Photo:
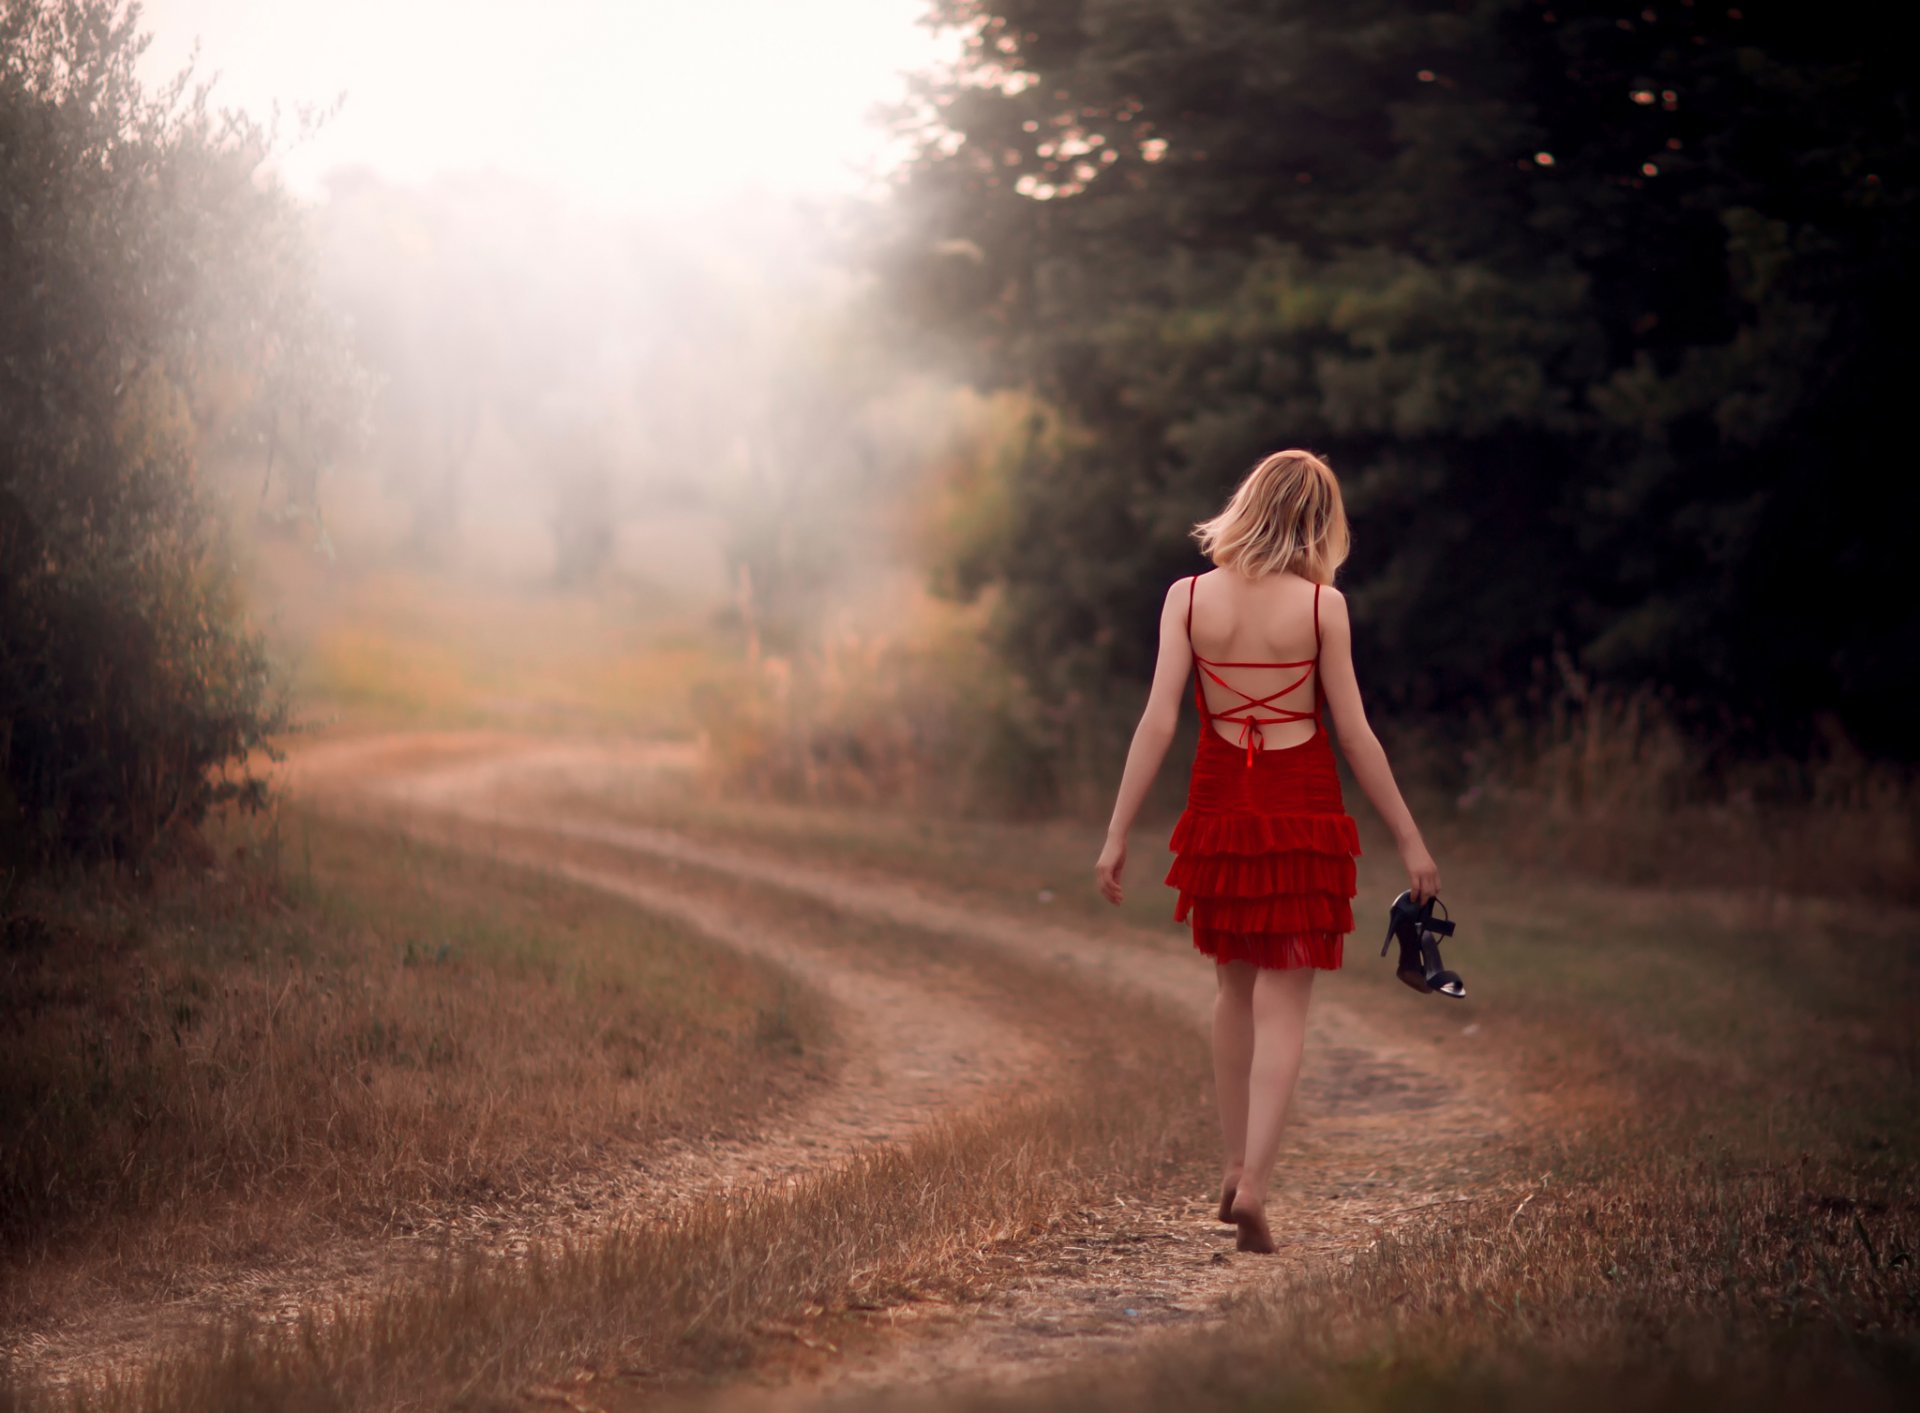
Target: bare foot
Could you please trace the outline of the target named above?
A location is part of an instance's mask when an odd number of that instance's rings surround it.
[[[1272,1254],[1277,1250],[1265,1217],[1263,1204],[1237,1198],[1228,1206],[1229,1218],[1238,1228],[1236,1250]]]
[[[1226,1223],[1234,1223],[1234,1218],[1231,1210],[1237,1187],[1237,1180],[1230,1178],[1225,1180],[1217,1214],[1220,1221]]]

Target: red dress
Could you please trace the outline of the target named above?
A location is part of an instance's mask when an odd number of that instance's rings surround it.
[[[1165,882],[1179,890],[1174,921],[1191,921],[1194,947],[1219,962],[1244,960],[1264,968],[1339,968],[1345,934],[1352,931],[1359,839],[1354,821],[1345,811],[1333,752],[1320,717],[1318,586],[1314,601],[1315,656],[1308,660],[1280,663],[1213,662],[1196,653],[1195,697],[1202,721],[1187,803],[1169,841],[1175,857]],[[1300,669],[1280,690],[1256,697],[1220,676],[1222,669]],[[1307,720],[1315,723],[1314,735],[1292,747],[1265,750],[1262,725]],[[1227,710],[1210,714],[1200,673],[1245,701]],[[1276,705],[1312,676],[1314,705],[1310,711]],[[1214,720],[1241,722],[1240,750],[1214,730]],[[1193,585],[1190,579],[1187,625],[1190,646]]]

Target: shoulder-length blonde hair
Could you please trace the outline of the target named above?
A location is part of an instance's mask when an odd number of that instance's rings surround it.
[[[1288,570],[1319,584],[1332,584],[1334,573],[1349,554],[1350,535],[1339,485],[1330,467],[1321,458],[1303,450],[1284,450],[1267,455],[1247,474],[1219,515],[1195,525],[1191,533],[1212,563],[1254,578]]]

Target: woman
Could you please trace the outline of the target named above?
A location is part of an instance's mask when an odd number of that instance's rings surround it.
[[[1162,607],[1158,661],[1148,702],[1133,738],[1096,876],[1103,896],[1120,904],[1128,833],[1175,732],[1184,684],[1194,666],[1201,727],[1187,804],[1170,841],[1176,856],[1165,881],[1179,890],[1174,920],[1190,920],[1194,946],[1217,963],[1212,1050],[1226,1161],[1218,1216],[1238,1227],[1238,1250],[1274,1251],[1265,1209],[1284,1119],[1297,1080],[1313,976],[1341,965],[1343,936],[1352,930],[1358,833],[1344,809],[1334,758],[1320,715],[1326,701],[1349,767],[1397,843],[1416,904],[1438,893],[1440,878],[1365,714],[1354,672],[1346,600],[1330,583],[1348,551],[1349,537],[1339,486],[1329,466],[1311,453],[1292,449],[1268,455],[1246,476],[1223,511],[1192,531],[1215,570],[1174,583]]]

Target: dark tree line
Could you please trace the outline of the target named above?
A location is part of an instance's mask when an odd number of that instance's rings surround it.
[[[950,566],[962,587],[1003,587],[1002,641],[1016,663],[1053,693],[1085,692],[1150,671],[1154,612],[1166,581],[1197,566],[1185,533],[1263,450],[1299,443],[1324,451],[1344,474],[1357,537],[1346,583],[1362,626],[1363,681],[1392,708],[1450,715],[1517,693],[1556,647],[1603,680],[1668,686],[1712,728],[1755,747],[1797,747],[1826,712],[1875,752],[1912,755],[1906,687],[1920,636],[1904,546],[1920,510],[1902,427],[1914,316],[1912,76],[1879,8],[1862,5],[1591,4],[1551,0],[941,0],[935,13],[970,32],[964,61],[922,89],[921,150],[900,183],[909,230],[891,270],[897,299],[975,380],[1029,389],[1073,430],[1030,440],[1001,533]]]

